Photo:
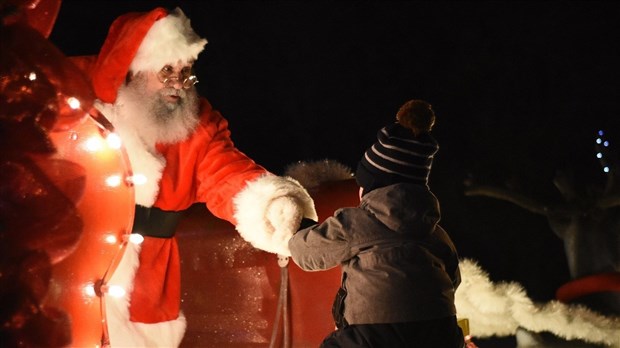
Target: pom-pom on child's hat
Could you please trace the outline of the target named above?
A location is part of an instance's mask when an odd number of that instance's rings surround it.
[[[113,103],[116,99],[118,90],[124,81],[129,71],[159,71],[164,65],[196,60],[199,53],[203,50],[207,40],[198,36],[190,26],[190,22],[181,9],[177,8],[169,13],[166,9],[160,7],[148,12],[133,12],[122,15],[113,22],[91,73],[91,78],[96,95],[102,102]]]

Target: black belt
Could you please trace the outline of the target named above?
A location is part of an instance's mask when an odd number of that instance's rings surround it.
[[[180,219],[182,212],[178,211],[165,211],[155,207],[145,207],[137,205],[135,207],[135,212],[134,221],[132,229],[132,233],[137,233],[145,236],[161,238],[169,238],[174,236],[176,228]]]

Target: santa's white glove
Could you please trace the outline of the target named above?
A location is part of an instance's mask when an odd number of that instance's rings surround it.
[[[242,237],[255,247],[263,250],[285,256],[290,256],[288,241],[299,228],[302,218],[307,217],[317,221],[317,217],[313,201],[306,190],[295,179],[271,175],[262,177],[248,184],[234,199],[236,209],[235,216],[237,223],[236,227]]]
[[[303,215],[303,208],[295,197],[286,196],[275,198],[268,206],[266,216],[269,223],[273,229],[273,234],[272,239],[276,242],[281,242],[282,245],[288,245],[288,241],[299,228]],[[287,250],[282,251],[290,254],[287,247]],[[278,253],[289,257],[290,255]]]

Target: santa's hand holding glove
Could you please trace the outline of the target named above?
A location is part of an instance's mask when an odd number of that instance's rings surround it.
[[[267,175],[248,183],[246,187],[234,197],[235,209],[236,228],[242,237],[256,248],[285,256],[290,256],[288,241],[299,228],[302,218],[308,218],[314,220],[318,220],[313,201],[304,187],[296,180],[291,178],[272,175]]]

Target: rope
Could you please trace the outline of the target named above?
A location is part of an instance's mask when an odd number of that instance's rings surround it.
[[[269,348],[275,348],[281,321],[282,321],[283,331],[283,336],[282,347],[286,348],[290,347],[289,319],[288,308],[288,266],[289,258],[278,254],[278,264],[280,267],[280,289],[274,324]]]

